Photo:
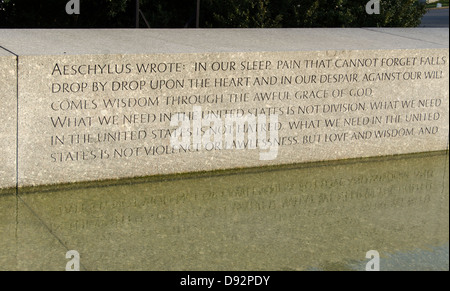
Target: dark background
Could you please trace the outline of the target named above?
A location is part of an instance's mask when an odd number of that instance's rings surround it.
[[[425,12],[425,7],[416,0],[381,0],[381,13],[377,15],[366,14],[365,7],[368,0],[227,0],[201,0],[200,27],[209,28],[233,28],[310,27],[414,27],[419,25],[421,18]],[[136,0],[80,0],[81,13],[77,15],[68,15],[65,10],[66,3],[70,0],[0,0],[0,27],[7,28],[128,28],[135,27],[135,10]],[[140,0],[140,7],[151,28],[179,28],[196,26],[196,14],[197,0]],[[140,27],[147,27],[141,16],[140,21]]]

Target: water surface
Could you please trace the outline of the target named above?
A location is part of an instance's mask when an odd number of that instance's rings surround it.
[[[381,256],[380,270],[449,270],[449,219],[448,152],[327,163],[319,163],[269,168],[126,180],[23,189],[0,192],[0,270],[64,270],[67,262],[65,255],[68,250],[76,250],[81,254],[81,270],[365,270],[367,250],[377,250]]]

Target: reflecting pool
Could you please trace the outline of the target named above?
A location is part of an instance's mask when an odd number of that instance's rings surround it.
[[[380,255],[380,270],[449,270],[449,152],[432,153],[346,161],[285,166],[281,167],[157,177],[33,188],[6,190],[0,191],[0,270],[64,270],[68,261],[66,251],[73,250],[79,251],[82,270],[283,270],[365,270],[368,260],[365,253],[375,249]]]

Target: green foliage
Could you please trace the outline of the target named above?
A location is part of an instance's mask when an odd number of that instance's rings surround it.
[[[381,15],[368,15],[364,9],[368,0],[237,0],[201,0],[201,9],[200,26],[214,28],[262,28],[285,27],[413,27],[420,24],[420,20],[425,12],[425,5],[421,4],[416,0],[381,0]],[[65,5],[69,0],[0,0],[0,27],[59,28],[92,27],[103,28],[134,27],[135,21],[135,0],[80,0],[81,6],[81,15],[67,15],[65,11]],[[171,28],[194,27],[197,0],[140,0],[140,7],[152,28]],[[145,26],[141,20],[141,27]]]
[[[282,27],[283,15],[278,13],[272,13],[273,9],[270,0],[257,0],[253,1],[231,0],[224,0],[220,1],[212,0],[206,0],[202,2],[204,21],[204,26],[208,27],[249,28],[263,28]]]
[[[423,15],[426,11],[424,6],[416,0],[381,0],[381,13],[377,15],[370,15],[366,13],[365,6],[369,0],[284,0],[278,1],[224,0],[220,1],[206,0],[206,4],[210,5],[206,11],[214,11],[210,17],[205,21],[206,27],[411,27],[418,26]],[[261,4],[249,7],[250,3],[256,2]],[[260,15],[264,17],[255,18]]]
[[[196,0],[165,0],[167,1],[159,0],[141,0],[141,9],[145,15],[146,18],[149,22],[152,28],[179,28],[195,26]],[[130,5],[134,7],[134,0]]]

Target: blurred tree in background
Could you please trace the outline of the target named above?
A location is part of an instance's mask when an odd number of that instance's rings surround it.
[[[200,27],[217,28],[247,28],[296,27],[410,27],[419,26],[421,18],[425,12],[425,5],[419,4],[419,0],[381,0],[381,13],[377,15],[368,15],[365,10],[367,0],[235,0],[201,0]],[[80,15],[68,15],[65,11],[67,0],[0,0],[0,27],[31,28],[130,28],[135,26],[135,0],[80,0],[81,11]],[[140,0],[140,7],[147,20],[152,28],[172,28],[195,27],[196,10],[197,0]]]

